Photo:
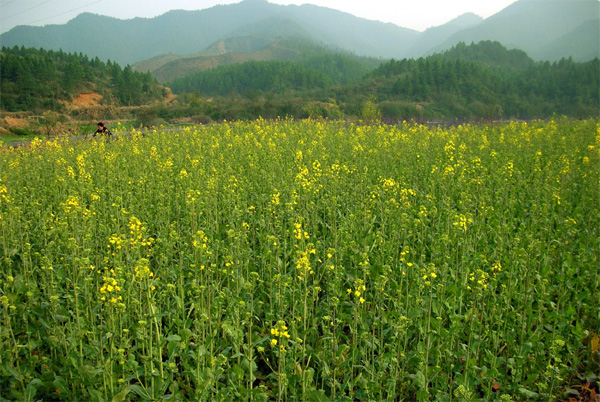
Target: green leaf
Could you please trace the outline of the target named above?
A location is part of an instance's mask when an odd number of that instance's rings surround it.
[[[420,386],[418,387],[424,388],[426,384],[426,380],[425,376],[422,371],[417,371],[416,375],[417,383]]]
[[[90,394],[90,401],[93,402],[105,402],[103,392],[99,391],[101,390],[93,389],[88,389],[88,393]]]
[[[178,335],[170,335],[165,339],[169,342],[179,342],[181,341],[181,337]]]
[[[522,387],[518,389],[521,393],[523,395],[528,398],[534,398],[538,396],[538,393],[531,391],[525,388]]]
[[[112,402],[121,402],[125,401],[126,397],[131,390],[128,388],[126,388],[117,394],[112,398]]]
[[[144,390],[144,388],[139,385],[135,384],[134,384],[127,386],[127,389],[129,389],[138,395],[144,398],[149,398],[149,397],[148,393]]]
[[[309,393],[309,400],[317,402],[328,402],[332,400],[328,398],[323,390],[315,390]]]
[[[17,380],[20,382],[22,377],[21,376],[20,374],[15,368],[11,367],[6,367],[7,371]]]
[[[69,392],[69,387],[66,381],[63,377],[59,376],[57,376],[53,382],[54,387],[60,391],[61,393],[65,394]]]
[[[26,394],[27,400],[33,400],[37,392],[37,387],[38,387],[44,384],[43,383],[40,379],[36,378],[33,378],[27,386],[26,390]]]
[[[430,399],[428,393],[424,390],[421,390],[417,391],[417,400],[420,401],[427,401]]]

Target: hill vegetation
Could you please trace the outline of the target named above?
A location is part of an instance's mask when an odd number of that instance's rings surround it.
[[[251,36],[253,37],[242,37],[230,38],[216,42],[207,49],[197,54],[186,56],[179,56],[171,54],[160,56],[135,64],[131,67],[137,71],[149,71],[161,82],[165,83],[197,73],[223,66],[253,61],[294,61],[309,67],[314,67],[318,70],[339,77],[335,80],[344,83],[356,81],[369,71],[375,68],[383,61],[377,58],[359,57],[350,53],[334,48],[322,46],[311,41],[295,39],[274,39],[267,37]],[[350,63],[356,66],[349,68]]]
[[[211,119],[234,119],[242,117],[273,117],[289,115],[296,117],[336,117],[340,115],[368,117],[364,107],[373,107],[371,115],[391,119],[427,118],[461,118],[546,117],[556,113],[577,117],[596,116],[599,105],[599,59],[580,64],[568,58],[555,62],[535,62],[522,51],[508,50],[497,42],[487,41],[467,46],[463,42],[444,53],[418,59],[390,60],[360,78],[356,77],[363,72],[359,63],[351,63],[349,58],[331,55],[302,63],[286,62],[254,62],[199,72],[175,81],[170,85],[174,92],[181,95],[194,94],[193,103],[198,106],[199,99],[220,96],[219,100],[199,110],[185,112],[194,115],[208,114]],[[347,79],[351,72],[355,73],[354,79]]]
[[[381,60],[370,58],[358,57],[345,53],[337,53],[305,42],[293,41],[286,41],[275,45],[280,49],[278,54],[295,52],[293,56],[285,57],[291,59],[283,61],[251,61],[233,65],[219,66],[213,69],[200,71],[172,81],[169,85],[174,91],[180,93],[197,91],[211,96],[226,95],[234,92],[244,95],[256,91],[276,93],[280,94],[292,90],[296,91],[310,89],[328,88],[334,85],[343,85],[358,82],[369,72],[381,64]]]
[[[293,61],[254,61],[217,67],[176,79],[168,85],[177,96],[168,103],[156,102],[169,93],[169,89],[161,86],[149,73],[141,73],[109,61],[105,63],[79,54],[20,48],[4,48],[0,56],[3,94],[0,106],[5,111],[31,110],[65,112],[65,101],[80,94],[93,92],[101,95],[103,105],[115,106],[118,110],[109,114],[114,118],[120,118],[123,114],[145,126],[165,122],[202,122],[279,117],[348,119],[423,120],[542,118],[558,114],[579,118],[597,117],[600,106],[599,81],[600,59],[582,63],[567,59],[554,62],[535,62],[523,51],[507,49],[497,42],[486,41],[469,45],[461,43],[444,53],[422,58],[384,61],[319,50],[300,51]],[[107,117],[107,110],[102,110],[95,115]]]
[[[569,58],[554,62],[533,62],[523,52],[506,50],[499,43],[487,41],[469,46],[460,44],[442,55],[435,55],[417,60],[390,61],[373,72],[370,77],[359,84],[363,91],[371,89],[381,102],[409,101],[423,104],[431,114],[445,116],[486,117],[546,117],[556,113],[579,117],[597,115],[599,104],[599,59],[583,63],[578,63]]]
[[[291,89],[302,90],[322,87],[326,85],[326,77],[317,71],[297,64],[275,61],[266,62],[251,62],[221,67],[204,72],[194,74],[182,79],[175,80],[171,86],[180,92],[187,92],[195,90],[199,90],[209,95],[226,95],[233,91],[246,94],[252,91],[279,92]]]
[[[0,53],[0,80],[2,84],[2,97],[0,97],[0,108],[6,111],[43,110],[63,111],[65,102],[83,92],[93,91],[101,95],[105,103],[117,106],[130,106],[146,104],[164,98],[166,91],[151,74],[133,71],[129,65],[123,68],[118,64],[110,61],[105,63],[97,57],[91,59],[80,53],[69,53],[58,51],[19,47],[3,47]]]

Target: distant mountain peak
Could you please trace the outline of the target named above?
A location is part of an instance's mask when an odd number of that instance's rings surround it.
[[[596,0],[518,0],[500,12],[485,19],[473,13],[465,13],[445,24],[427,29],[423,32],[358,17],[348,13],[310,4],[300,6],[282,5],[263,0],[234,0],[240,2],[193,11],[171,11],[153,18],[136,18],[124,20],[84,12],[66,24],[43,27],[20,26],[0,35],[0,44],[10,47],[14,45],[77,52],[127,65],[168,53],[182,55],[197,54],[224,38],[260,36],[277,39],[294,37],[308,39],[360,55],[388,58],[421,57],[448,49],[459,42],[469,43],[484,40],[495,40],[508,47],[524,50],[535,60],[550,58],[552,60],[569,55],[580,61],[598,54],[597,35],[592,24],[576,29],[590,19],[597,19],[600,3]],[[97,32],[100,25],[103,32]]]
[[[484,19],[478,15],[471,12],[468,12],[463,14],[448,22],[447,24],[473,25],[475,25],[483,21]]]
[[[466,28],[474,26],[479,24],[485,20],[483,18],[471,12],[467,12],[457,17],[442,25],[430,27],[425,32],[429,31],[438,30],[446,30],[450,29],[453,30],[459,28]]]
[[[443,25],[431,27],[424,31],[412,45],[411,49],[406,54],[407,57],[419,57],[426,53],[429,49],[433,48],[447,38],[460,31],[479,25],[484,21],[482,17],[470,12],[468,12],[459,16]]]

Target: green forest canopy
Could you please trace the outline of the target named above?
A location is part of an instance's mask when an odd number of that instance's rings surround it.
[[[103,96],[107,104],[124,105],[141,105],[165,97],[164,88],[148,73],[141,73],[133,71],[130,66],[123,67],[110,61],[104,63],[96,57],[91,59],[84,55],[59,51],[19,47],[9,48],[3,47],[0,53],[0,80],[2,84],[2,96],[0,100],[0,108],[7,111],[16,111],[41,109],[60,110],[62,106],[59,100],[68,100],[82,92],[92,89]]]
[[[373,108],[373,115],[389,119],[432,118],[538,118],[559,114],[575,117],[597,117],[600,106],[600,60],[579,63],[567,58],[556,62],[535,62],[520,50],[508,50],[498,42],[484,41],[477,44],[459,44],[445,53],[433,55],[426,58],[380,61],[338,53],[308,52],[294,61],[256,61],[226,66],[192,74],[171,83],[171,88],[179,95],[179,101],[169,106],[156,106],[148,113],[165,120],[187,116],[204,120],[268,118],[280,116],[307,117],[364,117],[366,105]],[[59,111],[64,106],[59,102],[87,90],[102,94],[104,104],[120,106],[146,105],[165,96],[166,90],[148,73],[139,73],[110,61],[105,62],[79,54],[13,47],[1,49],[0,58],[0,77],[3,91],[0,108],[9,111],[44,109]]]
[[[599,59],[581,63],[566,58],[556,62],[535,62],[521,50],[508,50],[497,42],[485,41],[467,46],[463,42],[445,53],[418,59],[391,60],[383,63],[376,69],[370,69],[346,56],[321,57],[319,63],[295,62],[253,62],[221,67],[193,74],[174,81],[170,86],[176,94],[193,93],[208,97],[232,95],[255,96],[257,92],[270,95],[271,104],[281,104],[299,96],[306,101],[336,102],[346,115],[359,115],[365,102],[375,99],[385,118],[429,117],[544,117],[557,113],[577,117],[596,116],[599,106]],[[259,108],[257,112],[264,116],[272,116],[275,111]],[[354,73],[352,79],[342,82],[341,78],[348,72]]]

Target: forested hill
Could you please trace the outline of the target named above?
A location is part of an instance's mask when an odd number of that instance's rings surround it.
[[[474,62],[498,72],[514,72],[523,70],[532,67],[535,63],[533,59],[524,51],[516,49],[508,49],[499,42],[486,40],[467,45],[463,42],[459,43],[443,53],[444,59],[450,59],[468,61]]]
[[[299,91],[303,90],[330,87],[334,85],[345,85],[358,82],[368,73],[380,65],[382,61],[378,59],[359,57],[343,53],[333,53],[322,50],[312,51],[298,56],[292,61],[253,61],[231,65],[220,66],[213,69],[197,72],[181,78],[176,79],[169,85],[172,90],[179,93],[200,91],[210,95],[227,95],[233,92],[244,95],[257,92],[285,93],[290,90]]]
[[[179,97],[169,105],[157,104],[157,115],[166,120],[173,116],[187,116],[198,121],[281,116],[318,117],[366,116],[368,109],[374,113],[370,116],[391,119],[429,118],[527,118],[548,117],[555,113],[575,117],[597,117],[600,106],[600,59],[580,63],[567,58],[556,62],[535,62],[522,51],[506,49],[497,42],[486,41],[471,45],[460,44],[445,53],[418,59],[380,61],[377,68],[374,59],[358,58],[343,54],[326,53],[300,57],[295,61],[257,61],[220,67],[191,75],[174,81],[170,87]],[[148,73],[135,72],[128,66],[124,68],[113,62],[104,62],[80,54],[20,48],[2,48],[0,55],[0,79],[2,83],[1,109],[6,111],[41,110],[66,111],[69,99],[83,92],[93,92],[102,96],[101,104],[113,106],[148,105],[164,98],[169,92]]]
[[[445,53],[422,58],[386,61],[369,72],[345,82],[339,80],[340,75],[348,78],[350,72],[358,73],[367,67],[350,58],[332,55],[313,62],[252,62],[218,68],[201,72],[173,81],[170,88],[177,94],[191,93],[208,97],[231,97],[234,93],[252,100],[264,94],[270,105],[289,105],[292,99],[303,98],[304,106],[282,107],[278,110],[256,109],[258,114],[264,117],[275,117],[283,111],[288,114],[290,109],[302,109],[312,102],[336,104],[344,115],[361,115],[365,104],[371,101],[383,118],[402,119],[415,117],[452,118],[496,118],[511,117],[526,118],[551,116],[555,113],[576,117],[597,116],[599,107],[600,63],[599,58],[582,64],[566,58],[556,62],[534,62],[524,51],[507,49],[497,42],[484,41],[473,45],[459,44]],[[234,113],[226,118],[238,117]],[[324,111],[321,115],[331,117]]]
[[[448,116],[515,117],[546,117],[555,113],[578,117],[598,115],[600,92],[600,59],[579,63],[569,58],[553,62],[534,62],[522,51],[508,50],[496,42],[485,41],[468,46],[461,43],[445,53],[415,60],[409,59],[384,63],[351,91],[363,91],[374,94],[381,103],[388,106],[387,115],[393,112],[388,107],[395,104],[424,105],[430,113]]]
[[[0,109],[8,111],[47,109],[58,111],[64,109],[64,102],[83,92],[95,92],[102,96],[104,103],[112,105],[140,105],[164,98],[167,90],[163,87],[148,73],[135,72],[128,65],[124,68],[110,61],[105,63],[97,57],[91,59],[82,54],[68,53],[57,51],[19,47],[8,48],[4,46],[0,52],[0,80],[2,84],[2,95],[0,99]]]

